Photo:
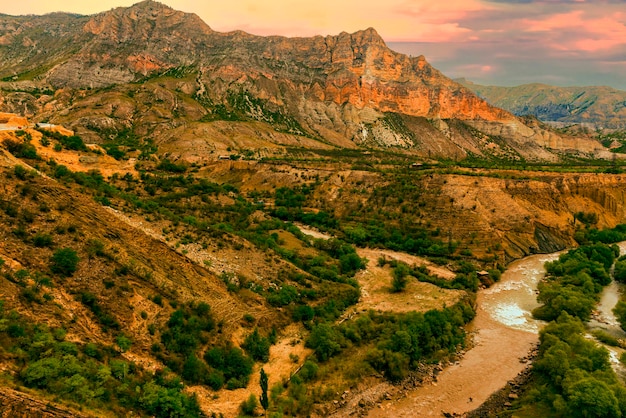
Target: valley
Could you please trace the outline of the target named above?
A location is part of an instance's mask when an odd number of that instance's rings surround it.
[[[411,57],[390,50],[375,29],[307,38],[263,37],[240,32],[217,33],[193,14],[180,12],[152,0],[90,16],[59,13],[41,16],[0,16],[0,219],[0,384],[5,390],[0,415],[26,411],[27,416],[233,417],[238,416],[396,416],[468,414],[528,367],[529,353],[543,339],[565,350],[583,348],[596,357],[597,374],[620,406],[626,398],[605,367],[604,356],[575,339],[608,274],[609,262],[621,265],[609,244],[626,239],[626,160],[616,131],[609,137],[570,129],[556,129],[533,118],[520,117],[492,105],[435,69],[423,56]],[[550,348],[537,352],[545,375],[534,374],[518,396],[496,405],[507,416],[549,412],[562,417],[578,400],[546,377],[552,372],[543,356]],[[548,291],[535,303],[535,292],[510,297],[512,305],[525,298],[534,314],[549,322],[547,336],[503,325],[491,303],[532,273],[539,293],[558,285],[566,303]],[[576,248],[583,267],[563,277],[555,266],[542,281],[539,272],[550,254]],[[571,339],[555,343],[560,326],[573,330]],[[588,379],[578,369],[579,361],[567,382]],[[550,398],[539,398],[537,383],[546,385]],[[47,52],[32,54],[25,43]],[[557,315],[560,308],[579,319]]]
[[[71,341],[116,344],[115,332],[103,330],[79,298],[90,288],[104,307],[122,297],[128,299],[128,308],[111,310],[133,342],[130,350],[122,353],[123,358],[150,371],[157,371],[164,362],[149,348],[155,344],[150,324],[167,324],[168,311],[152,301],[159,293],[169,300],[201,300],[207,302],[231,342],[241,346],[256,326],[279,331],[263,366],[276,390],[305,364],[316,364],[319,388],[336,389],[308,406],[283,404],[280,395],[273,399],[278,408],[310,408],[318,414],[356,410],[387,411],[403,404],[398,400],[404,392],[371,369],[354,370],[340,380],[335,359],[321,360],[307,343],[312,323],[293,321],[300,315],[325,315],[325,297],[352,297],[349,283],[325,287],[322,270],[311,270],[312,261],[324,253],[325,265],[332,261],[324,242],[353,242],[358,259],[368,261],[353,275],[361,296],[331,316],[339,324],[353,323],[373,312],[401,315],[452,306],[482,286],[475,273],[482,268],[494,274],[510,262],[533,252],[548,252],[572,246],[577,233],[594,224],[614,225],[624,217],[621,175],[586,172],[590,167],[559,172],[555,167],[477,168],[436,164],[412,169],[405,159],[382,161],[367,170],[354,169],[366,159],[376,163],[376,153],[358,153],[343,159],[262,161],[216,161],[204,167],[185,166],[186,177],[162,169],[159,175],[137,177],[124,160],[80,157],[94,151],[52,150],[56,138],[47,146],[41,146],[42,132],[26,130],[38,155],[46,155],[56,163],[4,154],[4,196],[23,196],[15,208],[19,228],[7,228],[1,248],[5,277],[28,273],[22,285],[6,287],[7,301],[27,314],[67,327],[67,312],[81,317],[69,328]],[[96,255],[87,256],[74,279],[58,281],[47,295],[58,306],[50,311],[31,278],[46,271],[46,253],[33,246],[37,237],[51,236],[51,249],[83,244],[86,255],[97,245]],[[214,392],[205,386],[190,385],[188,393],[195,393],[202,411],[234,416],[258,383],[258,371],[252,374],[246,388]],[[471,330],[492,325],[478,318],[467,328],[476,347],[465,356],[518,363],[530,346],[522,345],[519,352],[499,344],[510,360],[480,353],[482,337],[497,344],[503,339],[522,340],[515,333],[478,337]],[[516,374],[515,368],[507,368],[507,375],[470,396],[477,404]],[[353,354],[354,367],[361,367],[368,354],[354,342],[343,341],[337,348]],[[402,292],[393,293],[393,278],[398,265],[407,265],[410,280]],[[419,247],[407,246],[395,225],[412,228],[424,241]],[[308,289],[307,281],[318,294],[310,312],[301,296],[285,289]],[[363,223],[370,219],[384,219],[387,231],[372,229],[376,223]],[[70,225],[82,238],[57,234]],[[94,177],[104,166],[111,170],[107,181]],[[5,220],[11,219],[14,207],[5,199]],[[35,201],[40,215],[28,215]],[[593,207],[597,217],[582,216]],[[27,298],[20,286],[33,289]],[[477,308],[481,319],[482,303],[480,293]],[[423,386],[438,394],[439,386]],[[441,378],[457,367],[447,366]],[[117,290],[117,297],[107,291],[107,286]],[[150,203],[161,196],[159,207]],[[303,409],[292,409],[292,414],[302,414]],[[29,167],[40,167],[37,175]]]

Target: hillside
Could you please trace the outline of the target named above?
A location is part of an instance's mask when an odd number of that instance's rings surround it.
[[[212,153],[214,159],[228,148],[268,155],[282,154],[289,147],[393,148],[423,156],[462,158],[472,155],[506,159],[557,160],[560,153],[594,156],[608,155],[598,142],[558,134],[536,125],[529,125],[507,112],[489,105],[466,88],[442,75],[422,57],[411,58],[390,50],[374,29],[334,36],[306,38],[260,37],[241,32],[217,33],[194,15],[182,13],[154,1],[145,1],[129,8],[120,8],[92,16],[54,15],[22,17],[0,16],[0,74],[2,94],[0,109],[23,114],[35,120],[64,124],[92,141],[112,139],[129,131],[168,149],[178,149],[177,155],[204,160]]]
[[[517,115],[532,115],[545,122],[557,122],[559,126],[566,126],[570,124],[581,124],[592,129],[626,129],[626,92],[603,86],[573,87],[559,87],[540,84],[530,84],[513,87],[485,86],[477,84],[464,80],[456,80],[493,105],[507,110]]]
[[[271,407],[299,415],[323,415],[349,403],[334,403],[331,393],[382,387],[375,400],[395,391],[384,381],[404,378],[415,365],[399,371],[367,354],[389,336],[363,328],[372,320],[384,331],[395,321],[420,320],[414,313],[444,307],[464,310],[464,321],[471,318],[465,305],[480,284],[475,271],[487,268],[495,274],[506,262],[533,252],[554,251],[574,244],[573,237],[584,221],[611,226],[626,218],[623,177],[609,174],[568,174],[478,169],[450,169],[436,165],[408,170],[404,155],[391,162],[387,152],[355,151],[342,155],[325,152],[326,158],[294,161],[216,161],[202,168],[168,160],[144,162],[139,170],[83,144],[81,138],[59,128],[4,131],[0,140],[2,188],[0,204],[3,320],[10,326],[1,332],[4,378],[14,390],[11,400],[35,405],[52,396],[87,415],[121,414],[129,408],[139,414],[167,416],[177,407],[188,417],[200,410],[233,416],[249,394],[258,394],[258,372],[263,366],[278,394]],[[400,273],[412,278],[402,292],[392,292],[393,278]],[[464,334],[453,334],[451,345],[438,348],[452,354],[463,344]],[[55,363],[69,354],[76,367],[68,375]],[[215,355],[246,365],[243,370],[229,370]],[[284,390],[277,388],[302,366],[305,371]],[[304,234],[314,226],[326,231],[319,240]],[[372,334],[368,340],[354,339],[355,328]],[[170,388],[171,403],[153,403]],[[128,388],[147,394],[130,401]],[[22,351],[42,338],[41,350]],[[73,382],[82,382],[83,391],[77,391]],[[43,366],[48,377],[36,377]],[[174,384],[182,377],[184,391]],[[291,221],[309,225],[299,229]],[[107,178],[98,170],[107,167]]]

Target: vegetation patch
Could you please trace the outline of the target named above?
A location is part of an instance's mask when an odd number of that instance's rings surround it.
[[[111,347],[93,343],[82,344],[66,341],[64,328],[50,328],[45,325],[28,320],[13,311],[5,312],[0,306],[0,345],[3,357],[12,361],[19,370],[14,378],[27,387],[38,389],[57,397],[83,407],[98,410],[107,410],[114,414],[125,415],[130,408],[142,416],[169,417],[201,417],[201,412],[196,398],[183,393],[181,381],[165,371],[160,371],[153,374],[145,371],[140,366],[121,357],[119,352]]]

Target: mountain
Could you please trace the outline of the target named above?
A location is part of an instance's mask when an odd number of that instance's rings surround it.
[[[392,147],[423,156],[462,158],[471,155],[514,159],[555,160],[562,151],[591,156],[605,155],[603,147],[594,141],[556,134],[536,124],[529,125],[508,112],[492,106],[461,85],[445,77],[422,57],[411,58],[390,50],[374,29],[334,36],[306,38],[262,37],[240,32],[220,33],[214,31],[195,15],[183,13],[153,1],[145,1],[128,8],[119,8],[93,16],[58,14],[22,17],[0,16],[0,73],[2,94],[0,109],[70,126],[90,141],[101,142],[128,129],[187,159],[207,159],[206,152],[195,152],[189,145],[209,136],[214,140],[202,143],[201,148],[213,151],[213,158],[227,149],[251,149],[263,156],[283,152],[285,147],[324,148]]]
[[[517,115],[532,115],[545,122],[558,122],[558,126],[573,124],[582,124],[591,128],[626,129],[626,91],[617,90],[606,86],[571,87],[559,87],[535,83],[512,87],[486,86],[476,84],[464,79],[456,80],[493,105],[503,108]]]

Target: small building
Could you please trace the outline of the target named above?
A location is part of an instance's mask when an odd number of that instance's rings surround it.
[[[489,278],[490,275],[488,271],[482,270],[483,271],[478,271],[477,274],[478,278],[482,279],[483,278]]]

